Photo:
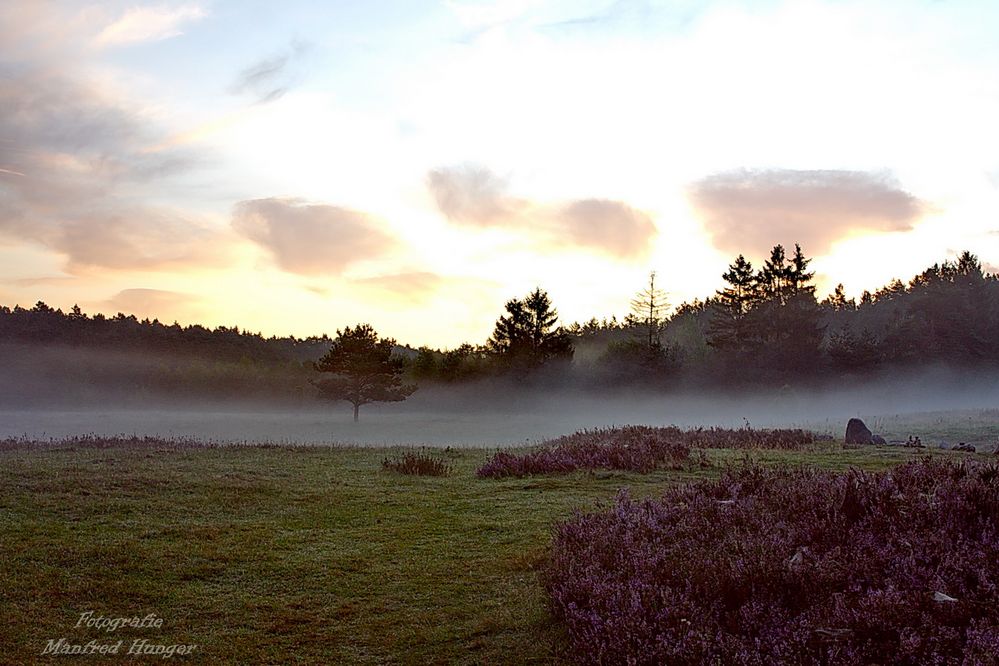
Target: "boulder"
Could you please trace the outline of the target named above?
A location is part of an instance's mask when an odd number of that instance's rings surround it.
[[[887,445],[886,441],[881,435],[874,434],[872,437],[872,443],[876,445],[882,446]]]
[[[847,444],[873,444],[873,433],[867,427],[862,420],[855,418],[851,418],[848,422],[846,431],[845,440]]]

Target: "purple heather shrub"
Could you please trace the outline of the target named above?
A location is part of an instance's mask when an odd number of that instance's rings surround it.
[[[610,509],[578,514],[555,528],[552,554],[543,576],[554,614],[567,630],[570,658],[584,664],[999,664],[999,468],[994,464],[941,462],[925,459],[877,474],[855,471],[836,473],[799,468],[768,468],[752,465],[726,471],[720,479],[670,488],[661,498],[635,502],[623,491]]]
[[[687,444],[672,435],[669,429],[640,426],[628,426],[619,428],[588,430],[546,441],[539,448],[521,455],[500,451],[477,471],[478,476],[494,478],[543,474],[563,474],[582,469],[609,469],[647,473],[661,467],[680,468],[690,460],[691,450]]]
[[[681,468],[691,463],[692,448],[781,449],[797,449],[815,442],[814,434],[802,430],[702,429],[685,430],[675,427],[626,426],[617,428],[587,430],[545,441],[538,448],[523,454],[499,452],[478,470],[478,477],[485,478],[518,477],[543,474],[562,474],[584,469],[606,469],[647,473],[659,468]]]

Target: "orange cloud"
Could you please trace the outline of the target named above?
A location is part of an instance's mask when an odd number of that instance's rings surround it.
[[[616,258],[627,259],[645,254],[657,230],[650,217],[620,201],[592,198],[553,204],[535,202],[513,196],[508,192],[508,182],[487,169],[470,165],[433,169],[428,176],[428,186],[441,212],[453,223],[478,227],[500,227],[518,231],[549,247],[572,246],[600,251]]]
[[[395,241],[378,227],[367,214],[331,205],[306,203],[298,199],[280,198],[266,198],[239,202],[234,208],[232,225],[235,230],[267,251],[282,270],[308,275],[341,273],[350,263],[379,256],[395,246]]]
[[[139,318],[159,319],[163,321],[169,321],[176,318],[179,312],[184,312],[189,318],[192,313],[198,313],[198,299],[189,294],[165,290],[142,288],[123,289],[101,305],[113,311],[133,314]]]
[[[908,231],[926,210],[926,204],[904,190],[895,179],[885,174],[854,171],[817,170],[739,170],[710,175],[689,187],[689,198],[717,247],[730,252],[764,252],[776,243],[800,243],[810,251],[821,254],[827,252],[835,241],[852,233],[863,231],[884,232]]]

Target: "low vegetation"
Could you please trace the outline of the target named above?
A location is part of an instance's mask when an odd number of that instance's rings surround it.
[[[622,487],[628,488],[635,506],[683,484],[717,478],[726,467],[750,459],[763,466],[787,465],[842,472],[852,467],[881,471],[923,455],[911,449],[867,447],[849,451],[832,442],[817,442],[802,449],[701,449],[711,464],[656,469],[644,475],[622,470],[481,481],[475,474],[491,454],[479,449],[426,450],[452,467],[447,477],[398,474],[382,469],[382,461],[420,452],[410,448],[388,448],[226,445],[188,440],[90,436],[50,442],[6,440],[0,448],[0,639],[3,663],[39,663],[48,640],[65,637],[72,642],[148,639],[153,643],[198,645],[193,661],[217,664],[270,663],[564,663],[574,658],[579,633],[552,605],[543,582],[555,580],[556,569],[547,566],[565,556],[564,527],[552,531],[578,509],[588,513],[609,505]],[[954,613],[954,632],[984,597],[971,595],[982,561],[977,542],[965,540],[966,549],[936,550],[957,558],[940,562],[942,581],[926,588],[959,600],[935,602]],[[98,616],[156,616],[164,620],[160,629],[122,628],[110,634],[74,626],[87,610]],[[982,524],[982,513],[961,514],[967,504],[950,505],[950,487],[974,489],[990,507],[988,487],[940,474],[936,500],[956,509],[951,520]],[[718,496],[717,507],[740,511],[761,532],[786,530],[751,517],[757,494],[749,476],[737,495]],[[825,506],[812,495],[825,492],[825,473],[812,473],[819,485],[782,496],[812,518]],[[812,567],[812,552],[824,553],[805,540],[786,539],[778,543],[810,547],[799,565]],[[935,460],[990,459],[976,454],[932,451]],[[840,613],[821,626],[832,640],[845,625]],[[580,572],[593,569],[589,545],[578,553]],[[753,581],[755,551],[745,551],[744,576]],[[643,541],[634,535],[606,552],[622,552]],[[776,567],[791,566],[797,550],[781,553]],[[874,576],[884,561],[855,565]],[[833,575],[815,568],[815,586]],[[739,529],[724,521],[704,531]],[[989,622],[977,621],[981,636],[988,636]],[[882,477],[857,476],[860,487]],[[896,556],[907,556],[904,546],[896,545]],[[942,545],[955,533],[943,532]],[[816,530],[829,527],[816,519]]]
[[[926,459],[877,474],[749,465],[727,471],[720,479],[669,488],[661,498],[636,501],[623,492],[611,509],[576,515],[558,527],[545,577],[554,615],[566,626],[572,659],[581,663],[761,664],[774,663],[866,664],[871,663],[993,663],[999,651],[999,471],[995,465]]]
[[[452,468],[446,460],[425,450],[415,452],[406,452],[399,456],[383,458],[382,467],[387,470],[404,474],[423,476],[447,476],[452,472]]]
[[[645,474],[659,468],[680,469],[693,463],[703,465],[704,457],[692,455],[692,449],[763,449],[796,450],[815,443],[815,435],[805,430],[764,429],[758,430],[749,428],[731,429],[718,428],[685,430],[675,427],[626,426],[617,428],[586,430],[544,442],[539,448],[524,453],[498,452],[477,471],[478,477],[486,478],[519,477],[546,474],[564,474],[579,470],[623,470]]]
[[[538,574],[548,555],[554,523],[612,500],[623,485],[636,497],[655,496],[674,483],[714,477],[727,462],[738,462],[746,451],[708,450],[712,466],[637,474],[621,471],[483,482],[474,475],[489,453],[469,448],[440,453],[454,469],[447,478],[383,472],[382,459],[403,455],[409,448],[205,446],[193,441],[90,437],[46,443],[15,440],[0,450],[0,638],[3,663],[38,663],[47,640],[64,636],[76,642],[105,639],[107,634],[74,627],[83,611],[116,616],[154,613],[165,621],[161,630],[119,629],[113,639],[149,638],[154,643],[198,644],[194,661],[216,664],[275,663],[553,663],[565,652],[564,629],[554,621]],[[877,470],[911,458],[911,450],[870,448],[848,452],[829,442],[801,451],[758,450],[748,453],[760,460],[843,469],[852,465]]]

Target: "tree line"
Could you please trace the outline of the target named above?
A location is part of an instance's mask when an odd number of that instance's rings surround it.
[[[654,275],[631,302],[631,313],[622,321],[614,319],[557,326],[549,297],[539,288],[526,299],[511,301],[488,343],[442,351],[421,348],[409,367],[417,379],[450,382],[538,371],[575,357],[571,373],[575,381],[597,385],[638,383],[666,388],[679,385],[777,385],[845,376],[860,377],[883,371],[936,363],[976,368],[999,364],[999,276],[985,272],[978,257],[966,250],[954,259],[934,264],[905,283],[897,279],[875,292],[865,291],[858,301],[846,297],[842,283],[821,301],[817,298],[811,261],[797,243],[791,252],[776,244],[758,269],[743,255],[736,256],[722,276],[724,286],[707,299],[681,303],[668,315],[667,295]],[[496,344],[505,337],[512,321],[522,321],[525,340],[558,339],[557,349],[538,354],[538,342],[519,346]],[[543,303],[542,316],[528,315],[527,302]]]
[[[295,392],[298,397],[345,395],[353,390],[355,409],[365,390],[372,400],[405,399],[417,385],[446,385],[493,377],[517,382],[565,382],[595,387],[639,384],[662,389],[681,386],[762,386],[869,376],[879,372],[934,363],[979,368],[999,365],[999,277],[985,272],[979,259],[969,252],[930,267],[906,282],[895,280],[875,292],[865,292],[858,301],[846,297],[842,284],[822,300],[817,299],[811,262],[798,244],[790,253],[777,244],[758,268],[740,254],[722,275],[724,286],[707,299],[682,303],[671,311],[663,285],[654,272],[632,300],[628,317],[563,325],[550,296],[539,287],[523,297],[507,301],[487,341],[446,350],[408,348],[380,336],[366,323],[337,331],[337,336],[267,338],[232,327],[180,326],[118,313],[112,317],[84,314],[78,306],[65,313],[40,302],[31,308],[0,306],[0,342],[37,347],[57,346],[133,351],[158,357],[195,359],[222,365],[211,371],[199,366],[181,371],[146,369],[144,379],[150,386],[184,392],[185,378],[198,377],[216,390],[239,395],[241,377],[253,376],[257,392]],[[344,379],[358,374],[346,364],[345,349],[362,349],[369,363],[391,381],[362,390]]]
[[[0,306],[0,341],[17,343],[115,349],[200,357],[237,362],[283,363],[288,361],[311,362],[331,344],[327,334],[305,338],[267,336],[242,330],[238,326],[209,328],[197,324],[182,326],[177,323],[165,324],[156,319],[142,319],[119,312],[111,318],[100,313],[89,316],[76,304],[66,313],[39,300],[32,308]]]

